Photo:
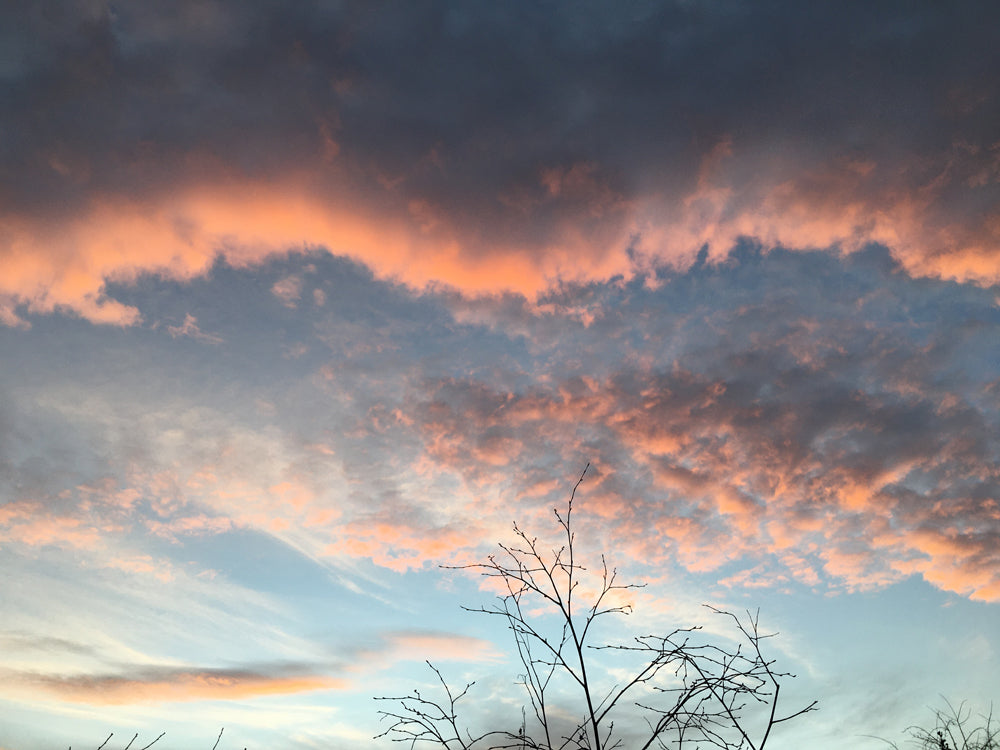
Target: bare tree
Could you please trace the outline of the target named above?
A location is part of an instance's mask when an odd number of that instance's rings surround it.
[[[149,743],[137,750],[147,750],[165,736],[166,732],[163,732]],[[113,731],[97,748],[97,750],[104,750],[114,735]],[[138,732],[136,732],[128,743],[121,750],[130,750],[138,737]],[[224,730],[224,726],[220,731],[214,744],[211,750],[217,750],[221,738]],[[68,750],[73,750],[71,745]]]
[[[906,730],[910,737],[910,744],[923,750],[1000,750],[1000,725],[994,723],[992,704],[986,713],[978,714],[974,722],[972,710],[967,707],[964,701],[956,706],[943,698],[946,708],[934,709],[934,723],[932,728],[913,726]],[[893,748],[899,750],[897,743],[882,739]]]
[[[732,623],[736,646],[721,646],[705,640],[698,627],[678,628],[665,635],[642,635],[624,643],[591,645],[595,623],[606,616],[630,614],[632,605],[619,603],[621,593],[641,586],[618,583],[616,568],[610,568],[602,554],[600,570],[588,571],[578,560],[572,521],[574,497],[589,468],[589,463],[572,490],[565,512],[553,511],[564,542],[556,549],[547,550],[515,524],[516,543],[503,546],[485,562],[461,567],[496,580],[501,590],[497,605],[465,609],[505,619],[524,670],[519,679],[528,697],[520,718],[507,727],[475,734],[458,720],[458,706],[474,683],[453,691],[438,669],[429,662],[442,691],[433,697],[415,691],[408,695],[375,698],[395,705],[379,712],[389,727],[379,735],[408,745],[467,750],[518,748],[525,750],[585,750],[715,748],[726,750],[763,750],[775,726],[815,709],[816,702],[782,716],[777,712],[781,681],[794,675],[778,671],[762,651],[762,642],[771,635],[760,632],[758,614],[747,612],[745,617],[708,607]],[[632,676],[601,688],[596,677],[598,652],[612,652],[624,662],[639,664]],[[553,616],[538,614],[541,606]]]

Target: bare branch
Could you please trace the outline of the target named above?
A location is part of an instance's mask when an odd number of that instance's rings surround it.
[[[986,713],[978,715],[973,727],[973,714],[963,701],[956,706],[946,698],[941,697],[946,708],[933,709],[934,723],[931,728],[916,726],[908,727],[906,731],[917,746],[923,750],[1000,750],[1000,724],[994,723],[992,703]],[[898,744],[880,737],[872,737],[877,739],[898,750]]]
[[[443,697],[429,698],[416,691],[407,696],[378,698],[395,704],[395,709],[378,712],[390,725],[379,735],[414,747],[425,744],[444,749],[479,750],[506,748],[529,750],[617,750],[625,745],[625,736],[616,732],[616,716],[625,718],[618,725],[634,726],[638,717],[648,730],[638,741],[638,749],[682,750],[691,746],[724,750],[763,750],[775,726],[816,709],[816,702],[782,716],[777,713],[781,681],[794,675],[774,669],[774,661],[764,658],[761,643],[773,635],[760,632],[758,612],[747,612],[745,618],[710,606],[710,610],[731,620],[740,645],[730,649],[704,640],[699,627],[678,628],[665,635],[637,636],[627,643],[590,644],[593,623],[601,616],[631,614],[631,604],[615,604],[610,595],[642,587],[618,582],[618,572],[602,554],[599,570],[589,570],[577,560],[573,513],[576,494],[586,475],[589,463],[572,489],[565,510],[553,512],[563,543],[547,550],[514,523],[514,544],[504,544],[484,562],[451,567],[500,581],[502,590],[494,605],[463,609],[506,619],[523,670],[516,681],[524,688],[533,722],[529,727],[527,707],[522,707],[516,730],[502,729],[475,735],[459,726],[457,705],[474,683],[454,695],[439,671],[433,666]],[[599,689],[593,678],[600,673],[589,655],[595,651],[618,651],[644,660],[631,677]],[[561,704],[555,712],[552,701],[564,698],[568,691],[579,698],[575,712]],[[536,616],[540,604],[552,614]],[[566,714],[577,717],[567,726]]]
[[[155,739],[147,745],[140,749],[141,750],[147,750],[164,736],[165,736],[165,732],[163,732]]]

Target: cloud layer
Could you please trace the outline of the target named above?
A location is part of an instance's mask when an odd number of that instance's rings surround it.
[[[693,601],[766,602],[794,625],[786,655],[874,722],[886,719],[848,668],[901,665],[891,694],[917,706],[919,687],[993,690],[1000,577],[1000,168],[997,6],[841,2],[405,3],[68,0],[54,13],[42,3],[7,3],[0,11],[0,577],[1,700],[39,748],[67,744],[38,736],[33,712],[105,722],[111,711],[148,730],[170,714],[158,705],[182,700],[194,723],[224,709],[273,745],[362,747],[369,736],[354,718],[433,658],[463,681],[479,668],[504,671],[502,622],[469,630],[454,604],[492,595],[478,580],[436,566],[480,560],[515,521],[543,536],[585,463],[592,464],[576,506],[581,556],[605,553],[648,588],[636,594],[644,628],[695,621]],[[487,681],[490,714],[506,710],[499,676]]]
[[[561,499],[569,475],[590,460],[596,467],[585,501],[628,559],[654,566],[678,563],[691,572],[717,575],[732,587],[796,583],[819,590],[875,590],[918,573],[941,589],[988,602],[1000,600],[998,546],[998,381],[991,348],[1000,318],[992,289],[911,278],[885,248],[872,246],[845,259],[817,251],[771,251],[743,242],[719,265],[701,258],[685,272],[660,267],[654,280],[567,286],[532,302],[518,296],[472,301],[452,293],[416,297],[340,260],[313,254],[273,267],[251,301],[242,296],[250,271],[219,268],[211,282],[221,309],[266,307],[277,317],[259,320],[253,337],[240,342],[243,321],[200,312],[173,316],[179,323],[132,334],[140,349],[157,341],[179,354],[139,380],[122,381],[113,398],[80,367],[76,382],[47,387],[32,412],[12,412],[11,426],[75,421],[104,457],[100,475],[62,487],[56,478],[95,460],[79,445],[16,462],[9,474],[14,496],[0,511],[0,539],[24,552],[54,547],[93,558],[93,565],[169,581],[190,574],[142,541],[148,534],[166,544],[251,530],[271,536],[352,580],[359,560],[401,572],[471,558],[518,517],[533,518]],[[215,361],[212,377],[163,401],[165,383],[185,382],[203,356]],[[242,376],[250,362],[258,362],[254,379]]]
[[[8,679],[21,690],[38,691],[69,702],[99,705],[114,705],[149,702],[165,702],[215,700],[243,700],[257,696],[335,689],[344,684],[327,678],[310,675],[277,676],[230,670],[192,671],[173,669],[138,674],[67,677],[62,675],[7,675]]]
[[[65,308],[95,322],[135,324],[139,313],[108,295],[106,284],[153,272],[183,279],[206,272],[220,253],[231,263],[258,262],[270,253],[320,245],[416,287],[442,283],[471,294],[517,291],[533,297],[559,279],[582,281],[648,273],[651,263],[689,265],[704,242],[721,259],[739,236],[753,236],[770,246],[859,248],[869,241],[883,242],[911,274],[992,283],[998,280],[1000,146],[992,125],[1000,116],[992,4],[923,8],[856,3],[689,3],[519,6],[431,3],[380,10],[363,3],[253,6],[221,1],[210,3],[68,3],[57,17],[29,4],[5,9],[3,151],[0,155],[0,253],[4,263],[2,314],[7,324],[23,324],[25,314]]]

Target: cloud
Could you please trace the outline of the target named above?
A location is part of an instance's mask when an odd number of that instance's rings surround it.
[[[530,466],[544,456],[555,465],[589,448],[599,472],[609,472],[595,491],[587,488],[583,507],[605,518],[624,542],[617,550],[647,564],[672,559],[693,571],[712,571],[732,561],[761,554],[778,555],[776,581],[787,575],[814,586],[821,571],[831,584],[857,588],[881,587],[915,571],[940,588],[987,598],[1000,579],[995,540],[997,521],[992,505],[962,501],[962,487],[948,487],[943,478],[961,466],[982,479],[976,494],[994,493],[998,479],[975,414],[964,409],[941,414],[926,402],[841,389],[827,372],[762,369],[758,375],[748,361],[722,381],[685,372],[621,372],[610,381],[558,383],[520,395],[492,393],[473,383],[446,382],[420,419],[431,457],[477,481]],[[943,458],[951,439],[964,434],[971,442],[957,454]],[[483,458],[484,446],[502,445],[500,466]],[[629,502],[629,497],[663,497],[663,504]],[[957,522],[979,530],[958,535],[948,530]],[[781,561],[790,549],[798,553],[788,568]],[[940,529],[944,536],[921,531],[927,524]],[[928,558],[926,562],[911,562],[914,555]],[[929,481],[938,487],[919,491]]]
[[[149,273],[184,281],[207,274],[220,254],[231,264],[259,264],[272,254],[321,247],[364,263],[379,276],[423,289],[446,285],[472,296],[516,292],[532,298],[562,283],[640,277],[664,262],[686,269],[706,242],[714,259],[723,259],[736,238],[753,235],[765,245],[850,251],[882,241],[910,274],[988,284],[998,281],[1000,158],[993,126],[998,114],[989,12],[849,3],[832,6],[667,3],[581,11],[571,2],[512,10],[480,2],[458,9],[437,2],[383,14],[357,3],[296,9],[269,0],[253,7],[227,1],[154,9],[143,3],[71,3],[57,20],[30,6],[5,8],[4,73],[12,92],[1,123],[11,146],[0,159],[0,196],[0,321],[23,327],[33,316],[65,311],[97,323],[131,326],[142,319],[136,306],[119,301],[107,289]]]
[[[51,653],[61,656],[89,656],[95,653],[96,649],[91,645],[86,645],[76,640],[16,631],[2,631],[0,635],[0,639],[7,654],[13,654],[19,652]]]
[[[149,519],[144,524],[152,534],[175,540],[184,535],[211,534],[221,534],[234,528],[234,523],[231,519],[224,517],[212,517],[201,514],[195,515],[183,515],[167,521],[161,521]]]
[[[637,249],[662,262],[664,247],[686,248],[682,261],[691,262],[694,249],[706,245],[713,249],[712,258],[720,259],[743,237],[751,237],[769,247],[804,248],[833,248],[840,252],[854,252],[875,241],[889,247],[910,275],[949,279],[991,285],[1000,280],[998,215],[984,205],[980,211],[959,211],[955,205],[981,205],[995,200],[982,194],[980,186],[970,187],[962,171],[979,169],[981,165],[955,159],[956,146],[925,158],[920,174],[884,174],[885,168],[868,161],[857,161],[843,155],[827,162],[790,168],[786,174],[770,175],[759,154],[740,149],[727,139],[701,163],[697,187],[677,201],[649,200],[640,213]],[[740,174],[755,174],[752,183]]]
[[[107,282],[128,283],[146,272],[183,280],[206,274],[219,254],[233,265],[256,264],[275,253],[320,246],[365,263],[383,278],[396,278],[419,289],[440,282],[478,295],[512,289],[533,296],[548,285],[547,279],[579,266],[579,259],[606,255],[596,272],[606,275],[627,270],[628,258],[608,256],[594,238],[573,240],[570,244],[534,257],[511,245],[490,247],[489,254],[465,255],[461,241],[448,226],[429,234],[412,230],[408,216],[377,215],[355,206],[330,204],[305,195],[307,186],[263,184],[249,188],[239,185],[198,187],[151,204],[123,202],[116,206],[100,205],[64,221],[57,235],[49,233],[50,219],[34,221],[11,219],[7,224],[8,245],[4,254],[9,270],[0,289],[14,313],[46,314],[63,307],[95,323],[134,324],[141,319],[137,310],[106,296]]]
[[[101,534],[114,529],[106,527],[101,528],[82,519],[56,514],[46,510],[41,503],[23,501],[5,504],[0,510],[0,538],[9,544],[18,544],[34,547],[51,546],[92,550],[102,546]]]
[[[117,557],[107,561],[106,566],[132,574],[151,575],[163,583],[167,583],[173,580],[175,576],[171,565],[161,561],[154,560],[150,555],[139,554],[126,557]]]
[[[529,526],[563,501],[568,482],[588,460],[596,465],[584,488],[584,523],[603,528],[629,563],[683,568],[703,576],[836,591],[876,589],[915,575],[963,596],[994,600],[998,575],[995,538],[997,387],[991,345],[999,321],[993,289],[910,277],[886,247],[868,246],[848,256],[805,250],[770,250],[742,241],[719,263],[701,254],[687,270],[658,265],[650,278],[562,285],[533,301],[514,295],[472,301],[445,289],[414,294],[333,257],[309,254],[270,262],[256,296],[240,296],[243,311],[273,310],[272,280],[298,276],[330,292],[323,309],[301,304],[302,326],[261,318],[250,347],[222,320],[211,329],[263,365],[254,381],[245,381],[246,358],[216,361],[208,378],[190,382],[189,362],[169,363],[118,385],[82,380],[32,396],[22,385],[15,404],[46,403],[47,421],[22,421],[19,430],[88,436],[44,455],[61,458],[57,466],[15,457],[19,502],[5,506],[0,531],[13,546],[23,526],[24,539],[68,551],[113,538],[121,542],[97,558],[138,575],[165,555],[146,548],[150,540],[175,546],[256,531],[289,547],[321,569],[362,580],[368,563],[399,572],[476,558],[518,519]],[[218,265],[204,288],[224,310],[260,271]],[[304,367],[290,388],[274,388],[267,372]],[[291,340],[308,343],[308,353],[293,362],[281,356]]]
[[[299,278],[292,276],[281,279],[272,286],[271,291],[285,306],[294,308],[300,298],[302,282]]]
[[[677,564],[703,574],[745,565],[725,580],[853,590],[880,588],[916,573],[943,590],[994,601],[1000,566],[994,552],[998,530],[995,499],[1000,483],[995,467],[997,403],[981,393],[995,378],[980,337],[994,334],[997,320],[990,290],[911,282],[883,250],[870,249],[842,262],[821,253],[760,253],[739,245],[724,264],[662,274],[654,291],[635,284],[617,288],[587,323],[575,316],[569,303],[537,317],[499,304],[484,310],[499,332],[513,316],[531,331],[536,361],[545,363],[541,375],[515,388],[483,377],[446,377],[429,381],[401,407],[420,431],[428,457],[475,488],[508,487],[520,489],[518,515],[557,498],[569,481],[552,484],[553,471],[592,459],[597,472],[584,488],[582,506],[617,540],[619,553],[644,564]],[[566,300],[586,299],[591,289],[566,289]],[[956,305],[955,318],[940,315],[946,298]]]
[[[452,633],[418,630],[390,632],[383,634],[388,654],[385,658],[394,662],[403,660],[432,661],[454,660],[465,662],[495,662],[502,657],[493,643],[482,639]]]
[[[310,673],[282,668],[269,672],[224,669],[146,668],[128,674],[62,675],[56,674],[8,673],[5,680],[8,686],[43,694],[65,701],[93,705],[117,705],[141,703],[184,702],[206,700],[244,700],[259,696],[292,694],[322,690],[344,689],[346,681]]]
[[[410,523],[398,518],[387,518],[381,521],[369,518],[363,518],[338,528],[336,533],[338,540],[327,545],[323,554],[333,557],[357,557],[370,559],[377,565],[400,572],[446,562],[456,562],[460,553],[469,549],[477,538],[476,529],[466,525],[465,519],[439,527],[428,527],[422,524]],[[400,508],[393,508],[393,516],[399,512]]]
[[[192,314],[187,314],[181,326],[168,326],[166,331],[174,338],[185,336],[207,343],[217,344],[222,342],[221,337],[206,333],[200,330],[197,324],[197,320]]]

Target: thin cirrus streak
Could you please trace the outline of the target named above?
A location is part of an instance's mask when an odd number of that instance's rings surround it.
[[[159,667],[137,666],[127,674],[66,674],[5,671],[5,684],[12,694],[23,696],[28,693],[57,698],[64,701],[92,705],[114,705],[212,700],[245,700],[255,697],[297,694],[316,691],[345,690],[352,686],[352,680],[319,673],[311,673],[281,666],[266,671],[245,669],[194,669],[182,667]],[[395,664],[401,661],[431,658],[435,660],[495,661],[501,657],[489,642],[467,636],[429,631],[395,631],[384,633],[378,651],[360,650],[354,656],[356,664],[346,667],[351,671],[370,672],[376,663]]]
[[[74,703],[93,705],[118,705],[122,704],[246,699],[257,696],[294,694],[321,690],[342,689],[348,685],[347,681],[319,675],[272,675],[247,671],[218,669],[194,670],[179,668],[165,668],[126,675],[109,674],[71,676],[67,675],[22,673],[6,674],[8,689],[14,688],[22,695],[27,691]]]

